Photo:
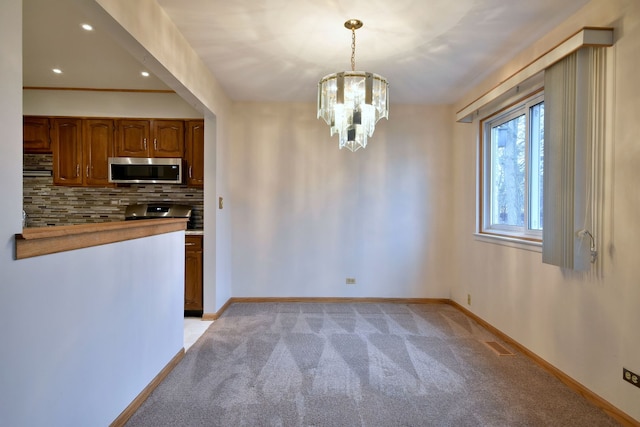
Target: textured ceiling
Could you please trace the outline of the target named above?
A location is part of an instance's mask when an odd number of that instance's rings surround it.
[[[391,103],[422,104],[454,103],[468,90],[526,46],[539,38],[584,5],[589,0],[414,0],[157,0],[215,76],[232,99],[248,101],[292,101],[315,102],[317,81],[326,74],[350,69],[351,33],[342,25],[347,19],[356,18],[364,22],[364,27],[356,31],[356,69],[378,73],[390,81]],[[144,79],[138,74],[143,67],[98,28],[90,34],[80,30],[79,23],[84,19],[69,0],[24,0],[24,86],[94,87],[151,89],[167,87],[155,77]],[[64,68],[64,75],[53,75],[50,70],[54,67]]]

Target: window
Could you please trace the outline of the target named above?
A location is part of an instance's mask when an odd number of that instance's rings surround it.
[[[543,219],[544,102],[543,93],[539,92],[532,96],[509,107],[481,121],[482,137],[482,152],[483,158],[481,176],[481,233],[505,236],[538,241],[542,239]]]

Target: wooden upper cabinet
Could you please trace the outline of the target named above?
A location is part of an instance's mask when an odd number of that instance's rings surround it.
[[[51,132],[53,153],[53,181],[56,185],[79,186],[108,186],[113,185],[108,182],[108,157],[113,156],[114,130],[114,121],[109,119],[53,118],[51,122],[52,126]]]
[[[117,131],[117,138],[115,146],[115,155],[118,157],[149,157],[150,133],[150,121],[146,120],[132,120],[122,119],[118,120]]]
[[[187,159],[187,185],[202,188],[204,180],[204,120],[138,119],[92,118],[62,117],[36,117],[24,116],[24,136],[25,152],[53,152],[53,181],[55,185],[88,186],[114,186],[108,180],[108,157],[158,157]]]
[[[82,120],[75,118],[55,118],[51,120],[51,133],[53,157],[53,180],[54,184],[63,185],[82,185],[82,177],[81,170],[83,161],[82,156]]]
[[[151,146],[151,157],[180,158],[184,157],[184,141],[185,133],[183,120],[153,120],[152,125],[153,144]]]
[[[50,133],[50,127],[49,118],[45,117],[41,117],[23,116],[23,151],[26,153],[51,153],[52,151]]]
[[[115,153],[117,157],[149,157],[182,158],[184,155],[184,143],[185,133],[183,120],[152,120],[130,119],[122,119],[118,121],[118,133],[116,142]]]
[[[186,145],[185,150],[187,185],[194,187],[204,187],[204,120],[187,121]]]
[[[83,171],[84,175],[83,180],[86,185],[97,186],[106,186],[113,185],[108,182],[108,158],[113,157],[114,149],[114,120],[106,119],[87,119],[83,121]]]

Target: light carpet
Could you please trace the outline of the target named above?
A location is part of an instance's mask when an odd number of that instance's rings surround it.
[[[501,356],[484,343],[501,341],[454,307],[444,304],[348,303],[237,303],[231,305],[191,348],[178,365],[131,418],[126,426],[499,426],[616,426],[615,421],[523,355]]]

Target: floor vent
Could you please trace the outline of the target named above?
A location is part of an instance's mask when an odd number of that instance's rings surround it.
[[[499,343],[494,341],[486,341],[485,344],[500,356],[513,356],[514,354],[509,350]]]

